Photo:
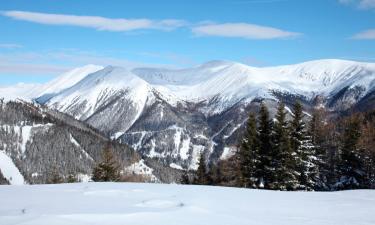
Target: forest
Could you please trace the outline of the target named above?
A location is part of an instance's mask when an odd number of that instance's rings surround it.
[[[285,190],[327,191],[366,188],[375,188],[375,111],[363,112],[354,112],[347,115],[333,116],[323,108],[316,108],[311,115],[304,112],[302,104],[296,101],[290,116],[286,112],[284,103],[280,102],[274,119],[270,118],[269,112],[265,104],[261,105],[259,112],[249,114],[245,131],[240,138],[235,154],[228,159],[220,161],[216,164],[207,165],[205,155],[202,153],[198,170],[193,174],[186,172],[181,178],[181,183],[189,183],[209,185],[220,185],[260,189]]]

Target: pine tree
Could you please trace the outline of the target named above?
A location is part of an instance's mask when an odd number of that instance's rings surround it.
[[[183,175],[182,173],[181,178],[180,180],[181,184],[190,184],[189,173],[188,175],[188,170],[184,170]]]
[[[260,161],[258,137],[256,123],[256,118],[254,113],[250,113],[247,123],[245,134],[239,150],[238,152],[239,156],[239,161],[240,165],[239,166],[240,172],[239,181],[239,185],[243,187],[251,187],[255,188],[258,184],[257,183],[261,178],[257,176],[261,173],[258,170]]]
[[[195,176],[194,184],[205,185],[206,185],[210,182],[209,181],[208,175],[206,167],[206,162],[204,152],[202,152],[200,156],[198,168],[196,172],[196,178]]]
[[[102,154],[101,161],[97,164],[93,170],[93,173],[92,180],[96,182],[100,182],[119,181],[120,179],[120,169],[118,161],[115,158],[112,150],[110,146],[108,146],[103,150]]]
[[[66,181],[68,183],[74,183],[78,182],[78,178],[77,175],[76,175],[72,173],[70,173],[67,178]]]
[[[54,165],[49,175],[47,182],[49,184],[57,184],[62,183],[64,182],[63,178],[60,174],[57,167],[55,166]]]
[[[341,175],[339,183],[339,188],[359,188],[363,178],[363,169],[361,160],[358,153],[358,143],[361,135],[360,131],[361,125],[358,116],[353,116],[353,117],[348,119],[348,120],[345,124],[345,128],[343,134],[342,140],[341,155],[341,161],[339,167],[340,175]]]
[[[283,103],[279,103],[275,120],[273,132],[273,159],[271,164],[275,171],[275,178],[270,186],[274,189],[285,190],[294,190],[297,186],[298,183],[297,176],[295,169],[296,167],[295,156],[292,151],[290,143],[289,134],[288,123],[286,120],[286,113],[284,110],[285,106]]]
[[[257,175],[259,179],[259,188],[269,188],[269,183],[272,182],[274,172],[271,167],[272,153],[272,144],[271,140],[272,124],[269,117],[269,113],[266,105],[262,102],[259,114],[259,134],[258,132],[260,162],[258,166]]]
[[[292,151],[295,156],[296,165],[296,169],[298,173],[299,189],[308,190],[314,190],[318,179],[317,160],[315,153],[315,148],[312,142],[312,138],[308,135],[306,125],[303,119],[303,109],[301,103],[297,101],[294,106],[291,124],[290,125],[290,135],[291,145]]]
[[[314,148],[316,160],[318,179],[316,183],[316,190],[331,190],[331,184],[336,183],[336,165],[337,161],[336,150],[337,149],[336,142],[337,137],[336,131],[335,124],[329,122],[327,119],[326,113],[323,108],[317,108],[313,110],[311,119],[309,123],[308,134],[311,138],[312,144]]]

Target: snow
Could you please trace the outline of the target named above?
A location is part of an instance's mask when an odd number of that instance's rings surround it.
[[[175,148],[178,150],[180,146],[181,138],[182,128],[180,128],[175,125],[174,128],[175,126],[176,131],[174,135],[174,138]]]
[[[371,190],[361,190],[337,192],[286,192],[217,187],[167,184],[110,183],[78,183],[74,184],[17,186],[0,186],[0,198],[2,202],[0,206],[0,224],[5,225],[15,224],[30,225],[121,225],[125,224],[138,225],[205,225],[209,224],[222,225],[234,224],[239,225],[299,225],[303,224],[314,225],[342,225],[347,224],[366,225],[375,224],[374,206],[375,202],[375,192]]]
[[[19,99],[30,100],[33,96],[37,95],[37,90],[43,85],[39,84],[32,84],[18,83],[18,84],[10,86],[1,86],[0,89],[0,98],[4,98],[5,101],[15,100],[19,98]]]
[[[77,83],[88,75],[103,69],[104,68],[103,66],[95,65],[90,64],[82,67],[76,68],[63,74],[59,76],[53,80],[45,84],[43,90],[37,95],[41,96],[45,94],[52,94],[57,93],[76,84]]]
[[[139,175],[145,175],[150,177],[152,182],[158,182],[158,180],[153,174],[153,169],[146,165],[143,159],[142,159],[138,162],[134,163],[131,165],[125,168],[125,172],[130,172]]]
[[[168,165],[172,168],[176,169],[183,170],[183,168],[181,166],[174,163],[170,163],[172,164]]]
[[[89,74],[97,71],[103,69],[103,66],[91,65],[87,65],[85,66],[73,69],[59,76],[53,80],[44,84],[35,84],[31,83],[29,84],[23,83],[19,83],[15,85],[10,86],[6,86],[0,87],[0,98],[4,98],[6,101],[20,99],[30,101],[35,98],[45,95],[50,94],[56,94],[61,91],[72,86],[81,80]]]
[[[89,160],[94,161],[94,159],[89,155],[85,149],[81,147],[81,146],[78,142],[72,135],[73,134],[68,134],[70,135],[70,139],[71,143],[75,145],[75,146],[79,148],[83,156],[84,155],[87,159],[91,159]]]
[[[12,160],[4,151],[0,150],[0,170],[5,178],[8,180],[10,184],[15,185],[22,185],[25,183],[24,178]],[[1,221],[0,223],[1,225]]]
[[[23,154],[26,150],[26,145],[30,138],[31,132],[31,130],[33,126],[23,126],[22,129],[22,137],[21,150]]]
[[[87,182],[91,181],[91,176],[87,174],[85,174],[79,173],[77,176],[79,182],[87,183]]]
[[[189,154],[190,141],[190,137],[188,136],[187,138],[183,140],[182,145],[180,151],[180,155],[181,159],[186,160],[184,159],[188,159],[189,155],[188,152]]]
[[[224,160],[227,159],[235,154],[236,150],[237,150],[236,147],[224,147],[222,154],[220,157],[220,160]]]
[[[193,145],[191,157],[192,157],[191,164],[189,165],[189,169],[193,170],[197,170],[199,165],[199,161],[201,153],[204,151],[205,147],[204,145]]]
[[[3,125],[1,126],[4,130],[8,131],[12,128],[17,135],[21,137],[22,140],[20,144],[19,142],[21,152],[25,154],[27,142],[32,141],[32,137],[31,139],[32,133],[34,128],[40,128],[47,129],[51,126],[53,126],[53,124],[52,123],[48,123],[46,124],[40,124],[26,125],[20,126],[16,125],[12,126],[13,125]]]
[[[21,97],[28,96],[28,98],[42,96],[39,100],[45,100],[49,106],[61,111],[70,113],[74,110],[76,119],[86,119],[96,112],[111,99],[115,96],[120,95],[131,103],[134,109],[133,115],[129,115],[130,123],[120,129],[124,133],[140,116],[145,106],[152,103],[155,93],[172,106],[176,106],[179,103],[208,101],[213,98],[217,100],[201,110],[206,116],[222,112],[240,101],[248,102],[257,97],[273,99],[272,91],[277,91],[304,96],[311,99],[318,94],[329,97],[335,94],[346,86],[353,88],[360,86],[365,89],[361,96],[362,97],[375,89],[375,63],[368,63],[331,59],[304,62],[300,64],[270,67],[252,67],[239,63],[227,61],[212,61],[192,68],[182,69],[138,68],[130,70],[119,67],[108,66],[104,68],[100,66],[90,65],[68,72],[48,83],[41,85],[31,85],[28,89],[15,86],[6,89],[0,88],[0,96],[4,95],[8,98],[17,96]],[[164,118],[164,112],[161,108],[160,119]],[[80,108],[79,113],[75,109]]]

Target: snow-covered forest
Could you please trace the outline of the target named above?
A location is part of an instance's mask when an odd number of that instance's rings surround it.
[[[323,108],[316,108],[310,116],[304,113],[302,105],[297,101],[288,120],[284,103],[280,102],[274,119],[270,117],[267,107],[263,104],[258,113],[250,113],[245,131],[239,140],[237,151],[229,158],[220,162],[216,165],[206,165],[203,160],[205,156],[201,155],[200,165],[197,171],[196,176],[192,182],[196,184],[207,184],[278,190],[310,190],[322,191],[367,188],[375,188],[375,111],[363,113],[352,113],[347,116],[333,117],[329,118]],[[191,181],[185,178],[186,183]]]

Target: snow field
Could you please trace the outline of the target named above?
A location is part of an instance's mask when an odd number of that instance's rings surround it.
[[[79,183],[75,184],[49,185],[15,186],[0,186],[0,198],[2,202],[0,206],[0,225],[16,224],[29,225],[104,225],[118,225],[122,224],[141,225],[205,225],[209,224],[222,225],[275,225],[299,225],[303,224],[312,225],[343,225],[347,224],[366,225],[375,224],[375,190],[363,190],[336,192],[288,192],[257,190],[205,186],[156,184],[122,183]]]

